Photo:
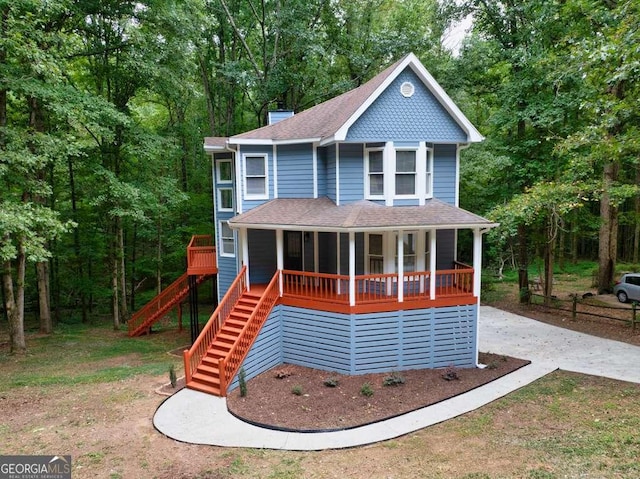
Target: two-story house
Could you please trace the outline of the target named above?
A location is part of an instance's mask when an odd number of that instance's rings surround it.
[[[270,112],[270,125],[228,138],[205,138],[205,150],[212,156],[218,278],[220,305],[190,351],[184,353],[188,387],[224,396],[237,382],[238,369],[243,366],[247,379],[284,362],[348,374],[357,374],[450,366],[473,367],[477,361],[477,331],[479,308],[482,234],[495,224],[458,207],[460,150],[484,139],[415,56],[409,54],[360,87],[299,113]],[[459,230],[470,230],[473,238],[473,265],[457,263],[457,239]]]

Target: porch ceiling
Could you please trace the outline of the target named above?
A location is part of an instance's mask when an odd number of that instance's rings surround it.
[[[427,200],[425,206],[385,206],[365,200],[345,205],[338,206],[330,199],[324,197],[315,199],[274,199],[238,216],[229,221],[230,226],[236,228],[265,229],[291,229],[315,231],[361,231],[409,229],[470,229],[479,228],[483,229],[495,227],[497,224],[477,215],[435,199]]]

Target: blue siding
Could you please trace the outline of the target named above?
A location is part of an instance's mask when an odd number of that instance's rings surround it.
[[[368,314],[339,314],[279,305],[275,307],[252,348],[243,365],[248,379],[282,363],[289,363],[344,374],[362,374],[454,366],[459,367],[474,367],[477,359],[477,305],[470,305]]]
[[[278,193],[278,198],[312,198],[314,190],[313,185],[313,146],[310,144],[298,144],[296,145],[286,145],[277,147],[277,173],[278,177],[277,181]]]
[[[326,165],[327,166],[326,171],[326,196],[335,202],[337,201],[336,174],[336,150],[334,145],[326,149],[327,154]]]
[[[323,197],[328,195],[327,188],[327,147],[323,147],[317,149],[317,181],[318,197]]]
[[[236,257],[226,257],[218,256],[217,260],[218,262],[218,272],[217,276],[218,286],[218,297],[219,301],[222,299],[237,276],[239,271],[237,267]]]
[[[252,145],[248,146],[244,145],[240,148],[240,152],[238,155],[237,167],[240,168],[240,183],[242,202],[242,211],[247,211],[266,202],[267,200],[245,200],[244,181],[245,172],[243,168],[243,157],[247,154],[267,154],[268,182],[268,195],[269,199],[274,199],[274,180],[273,157],[273,148],[269,145],[260,145],[256,146]]]
[[[394,81],[375,101],[351,127],[347,135],[347,140],[368,142],[383,141],[413,141],[420,139],[445,143],[467,142],[467,135],[409,67],[394,80]],[[406,81],[410,81],[415,87],[415,94],[409,98],[403,97],[400,92],[400,85]]]
[[[282,345],[284,362],[330,371],[334,371],[345,374],[349,374],[350,368],[350,316],[313,310],[307,310],[298,308],[282,307],[283,330]]]
[[[277,268],[276,239],[276,235],[275,231],[267,230],[248,230],[249,252],[249,264],[250,282],[256,284],[267,284],[272,278]]]
[[[282,333],[281,306],[275,306],[260,332],[259,336],[254,343],[242,366],[244,368],[246,380],[248,380],[284,362],[282,352]],[[230,391],[238,387],[238,377],[236,376],[232,381],[228,389]]]
[[[455,205],[456,170],[457,166],[456,157],[457,145],[434,145],[434,179],[433,183],[434,193],[434,197],[450,204]]]
[[[364,164],[363,160],[364,154],[364,149],[362,144],[340,144],[340,203],[342,205],[361,200],[364,198],[364,188],[363,184],[364,178]]]

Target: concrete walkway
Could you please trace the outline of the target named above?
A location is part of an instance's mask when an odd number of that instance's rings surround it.
[[[284,432],[253,426],[237,419],[228,412],[225,399],[186,389],[181,390],[162,403],[154,417],[154,425],[162,433],[178,441],[219,446],[293,450],[316,450],[346,448],[373,443],[398,437],[474,410],[524,386],[555,370],[560,369],[640,383],[640,347],[595,337],[553,326],[489,307],[481,307],[479,333],[481,351],[507,355],[532,360],[530,365],[477,389],[442,402],[407,414],[370,425],[334,432],[304,433]]]

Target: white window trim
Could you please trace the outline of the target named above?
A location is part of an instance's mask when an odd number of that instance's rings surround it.
[[[424,196],[427,200],[433,198],[433,186],[434,170],[433,149],[424,147],[424,154],[420,155],[426,160],[421,171],[425,171],[425,179]]]
[[[393,188],[394,198],[401,199],[416,199],[420,197],[419,184],[419,177],[421,176],[419,167],[421,163],[419,152],[419,148],[413,147],[399,147],[394,149],[393,179],[394,189]],[[407,172],[397,172],[397,157],[396,153],[400,151],[411,151],[415,152],[415,168],[413,173],[414,177],[414,194],[396,194],[396,178],[398,174],[405,174],[407,175],[412,174]]]
[[[381,147],[374,148],[365,148],[364,160],[365,174],[365,199],[376,200],[381,200],[385,199],[386,186],[385,181],[385,148]],[[370,190],[371,186],[370,181],[369,160],[369,156],[371,152],[382,152],[382,172],[376,172],[373,174],[382,174],[383,184],[383,191],[381,195],[371,195]]]
[[[219,221],[219,242],[220,248],[219,255],[222,257],[236,257],[236,249],[237,247],[235,235],[235,231],[230,228],[232,233],[232,237],[226,239],[233,239],[234,250],[233,253],[225,252],[224,249],[224,241],[225,237],[223,237],[223,223],[228,225],[228,221]]]
[[[243,176],[244,198],[247,200],[261,200],[269,198],[269,179],[268,158],[268,154],[258,153],[246,153],[242,155],[243,161]],[[247,187],[247,174],[246,161],[247,157],[258,158],[263,158],[264,162],[265,172],[264,176],[265,184],[265,190],[264,194],[249,194]]]
[[[222,159],[218,159],[215,161],[216,167],[216,180],[218,184],[233,184],[233,163],[231,158],[224,158]],[[229,163],[230,173],[230,180],[222,180],[221,178],[220,163]]]
[[[405,230],[397,232],[394,232],[394,241],[395,245],[394,256],[394,264],[395,272],[397,273],[399,269],[399,262],[398,249],[399,241],[398,239],[401,234],[404,237],[405,234],[412,234],[415,242],[414,246],[415,250],[412,256],[414,257],[414,270],[409,272],[404,268],[404,260],[407,255],[405,250],[403,250],[403,272],[407,273],[411,273],[422,270],[418,269],[421,259],[421,257],[424,258],[420,250],[420,243],[419,239],[420,235],[420,232],[416,230]]]
[[[234,211],[233,207],[234,199],[233,188],[229,187],[223,187],[217,189],[217,201],[218,211],[223,212],[232,212]],[[231,193],[231,202],[232,204],[230,208],[223,208],[222,205],[222,191],[230,191]]]

